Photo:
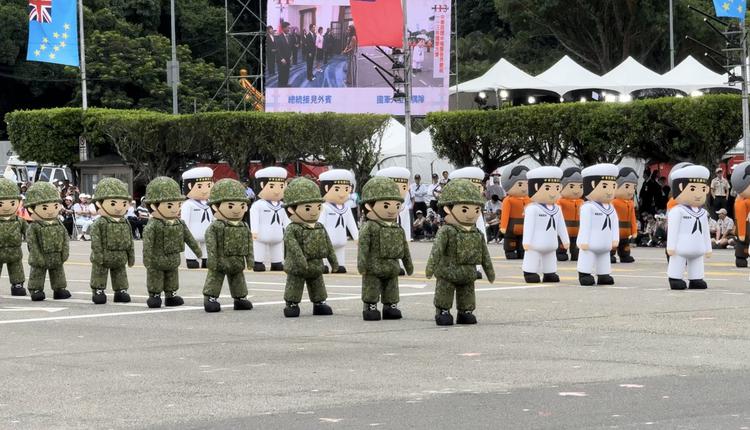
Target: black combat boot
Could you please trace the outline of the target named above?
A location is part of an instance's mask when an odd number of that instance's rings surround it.
[[[297,303],[290,302],[286,302],[286,305],[283,311],[285,317],[290,318],[294,318],[299,317],[300,313],[300,309]]]
[[[346,267],[342,266],[338,266],[338,267],[335,273],[342,274],[348,273]]]
[[[519,259],[518,254],[516,251],[507,251],[509,252],[505,252],[505,258],[508,260],[515,260]]]
[[[610,256],[610,260],[611,264],[616,264],[617,262],[617,260],[614,253],[613,255],[611,252]]]
[[[569,259],[567,252],[556,252],[556,258],[558,262],[562,262],[570,260]]]
[[[313,308],[313,315],[324,316],[334,315],[333,314],[332,308],[324,301],[320,302],[314,303]]]
[[[26,296],[27,293],[25,288],[24,287],[23,283],[18,283],[20,284],[13,284],[11,287],[11,295],[14,296]]]
[[[126,290],[119,290],[114,293],[114,302],[119,303],[127,303],[131,302],[131,298],[129,294]]]
[[[30,292],[31,300],[34,301],[41,301],[45,300],[46,296],[43,290],[34,290]]]
[[[208,296],[204,296],[204,309],[205,311],[210,313],[219,312],[221,311],[221,306],[219,302],[217,297]]]
[[[629,253],[627,253],[620,256],[620,262],[623,263],[634,263],[635,261],[634,257]]]
[[[591,274],[579,272],[579,282],[581,286],[593,286],[595,283],[595,278]]]
[[[435,321],[438,326],[450,326],[454,324],[453,316],[451,315],[450,310],[442,309],[436,309]]]
[[[483,277],[482,273],[480,272],[482,271],[476,270],[476,278],[477,280],[481,280]]]
[[[322,269],[322,273],[324,274],[328,274],[330,271],[328,267],[329,266],[323,265]]]
[[[282,271],[284,270],[284,266],[283,263],[280,262],[274,263],[272,261],[270,270],[273,271]]]
[[[256,262],[258,261],[254,262],[253,269],[254,272],[264,272],[266,271],[266,267],[265,266],[262,262]]]
[[[187,269],[198,269],[200,266],[199,262],[197,260],[190,259],[186,260]]]
[[[250,301],[243,297],[244,298],[239,298],[234,300],[234,310],[251,310],[253,309],[253,305]]]
[[[165,292],[165,301],[164,299],[165,306],[169,307],[173,307],[180,306],[184,304],[184,302],[183,298],[173,292]]]
[[[70,291],[64,288],[62,289],[58,289],[53,291],[53,299],[58,300],[63,300],[68,299],[72,296],[71,295]]]
[[[556,283],[560,282],[560,279],[557,273],[547,273],[543,274],[542,282],[549,283]]]
[[[152,293],[147,300],[147,304],[148,308],[160,308],[162,304],[161,294],[159,293]]]
[[[94,289],[92,292],[92,302],[95,304],[106,304],[107,300],[107,297],[104,290],[102,289]]]
[[[524,279],[526,283],[539,283],[541,282],[540,277],[537,273],[534,273],[524,272]]]
[[[476,324],[477,320],[475,316],[472,312],[473,311],[459,311],[457,314],[456,323],[459,324]]]
[[[402,318],[402,312],[398,309],[397,304],[383,304],[383,311],[382,316],[384,320],[396,320]]]
[[[597,284],[600,285],[614,285],[614,280],[612,276],[608,274],[604,275],[598,275],[597,280]]]
[[[675,290],[683,290],[687,289],[687,285],[685,281],[681,279],[669,278],[669,281],[670,289]]]
[[[747,258],[736,258],[735,260],[735,264],[737,268],[744,268],[748,267],[748,262]]]
[[[706,282],[702,279],[698,279],[694,280],[689,280],[688,288],[691,289],[707,289],[708,287]]]
[[[365,303],[363,309],[363,320],[368,321],[377,321],[381,320],[381,314],[377,307],[377,304],[371,304]]]
[[[399,271],[399,276],[405,276],[406,274],[405,270],[402,268],[400,268]]]

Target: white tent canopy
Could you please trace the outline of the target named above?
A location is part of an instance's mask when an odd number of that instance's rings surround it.
[[[566,55],[544,72],[538,75],[537,78],[550,83],[554,85],[554,91],[561,95],[571,91],[586,89],[606,89],[616,91],[618,89],[611,87],[598,75],[581,66]]]
[[[694,91],[711,88],[727,88],[728,77],[714,72],[702,64],[692,56],[688,56],[679,64],[673,69],[663,75],[665,79],[677,85],[688,94]]]
[[[433,148],[432,139],[428,128],[419,134],[412,133],[412,173],[421,175],[425,184],[429,183],[429,179],[432,173],[439,173],[445,170],[453,170],[453,166],[447,160],[439,158]],[[382,168],[394,166],[405,167],[406,135],[405,127],[395,119],[390,118],[382,137],[381,144],[381,153],[379,161],[372,173]]]
[[[454,94],[457,92],[477,92],[487,90],[495,91],[505,89],[535,89],[553,91],[553,85],[530,75],[523,71],[504,59],[501,59],[494,65],[482,76],[450,88],[450,94]]]

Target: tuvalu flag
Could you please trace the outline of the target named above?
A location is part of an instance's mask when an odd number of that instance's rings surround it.
[[[60,64],[78,67],[79,63],[77,13],[77,0],[28,0],[29,22],[29,32],[27,56],[27,60]]]
[[[358,42],[358,46],[389,46],[394,47],[403,45],[403,13],[401,0],[351,0],[350,5]]]
[[[747,0],[713,0],[713,1],[717,17],[726,17],[739,18],[742,22],[745,18]]]

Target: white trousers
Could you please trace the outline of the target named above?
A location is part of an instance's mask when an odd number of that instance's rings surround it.
[[[691,258],[684,257],[684,256],[675,255],[670,257],[667,272],[669,278],[676,279],[682,279],[685,271],[687,269],[688,280],[702,280],[704,277],[704,256],[700,256]]]
[[[611,267],[610,254],[609,252],[599,253],[594,253],[589,250],[580,250],[577,265],[577,271],[581,273],[603,275],[611,275]]]
[[[184,249],[185,256],[186,260],[198,260],[198,258],[192,250],[186,245]],[[206,259],[207,257],[207,252],[206,243],[204,242],[198,242],[199,247],[200,246],[202,253],[202,259]]]
[[[262,263],[269,261],[272,263],[282,263],[284,258],[284,249],[283,242],[267,242],[253,241],[253,245],[254,261]]]
[[[541,269],[541,273],[546,274],[557,273],[557,265],[556,252],[554,251],[541,253],[543,252],[531,250],[526,250],[524,256],[522,266],[523,273],[540,273],[540,267]]]

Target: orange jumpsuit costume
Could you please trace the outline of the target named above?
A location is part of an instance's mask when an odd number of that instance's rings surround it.
[[[579,252],[577,245],[577,239],[580,223],[580,209],[584,202],[584,199],[574,199],[560,198],[557,203],[561,208],[566,225],[568,234],[570,238],[570,261],[577,261]],[[567,252],[561,245],[557,252],[557,257],[558,261],[568,261],[568,256]]]
[[[633,200],[621,199],[614,199],[612,202],[616,210],[619,222],[619,243],[616,251],[612,250],[612,258],[616,253],[622,263],[635,261],[631,255],[631,250],[629,241],[630,237],[636,237],[638,232],[635,208],[635,204]]]
[[[531,202],[528,196],[528,185],[526,177],[526,173],[529,169],[524,166],[508,166],[503,170],[501,182],[507,194],[503,201],[500,224],[500,228],[504,235],[503,247],[506,259],[522,259],[525,253],[522,245],[524,212],[525,207]]]

